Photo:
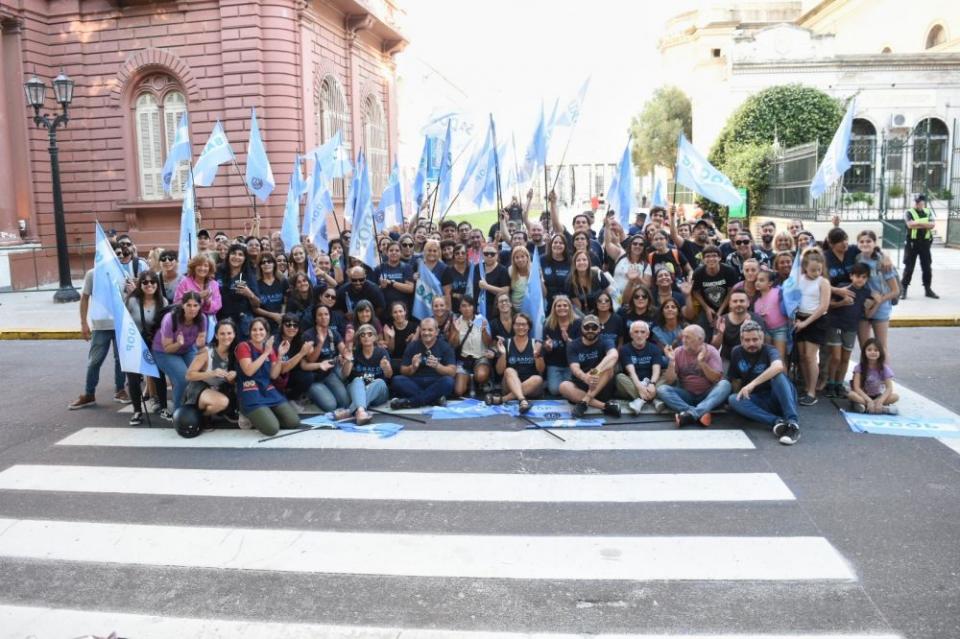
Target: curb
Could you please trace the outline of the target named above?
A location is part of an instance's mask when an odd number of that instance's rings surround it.
[[[960,316],[903,316],[890,319],[890,328],[911,327],[953,327],[960,326]]]
[[[0,341],[21,340],[82,340],[82,334],[80,330],[39,329],[4,329],[0,331]]]

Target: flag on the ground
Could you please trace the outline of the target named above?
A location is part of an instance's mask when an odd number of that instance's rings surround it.
[[[220,165],[234,160],[234,154],[219,119],[215,124],[206,144],[194,167],[193,176],[195,185],[206,187],[212,185]]]
[[[192,159],[192,151],[188,129],[187,113],[183,112],[177,127],[173,143],[168,152],[167,158],[162,171],[162,180],[165,193],[170,194],[172,189],[174,177],[179,163],[185,161],[190,162]]]
[[[379,262],[374,221],[374,216],[368,163],[364,160],[361,152],[361,158],[358,162],[356,174],[356,189],[354,193],[354,205],[352,219],[352,229],[350,239],[349,255],[360,260],[369,267],[375,268]]]
[[[303,193],[304,183],[301,171],[301,160],[300,155],[296,156],[289,183],[281,229],[281,238],[283,242],[285,251],[289,253],[292,247],[300,243],[300,197]]]
[[[330,192],[327,178],[323,171],[323,164],[315,157],[310,187],[308,193],[307,204],[304,214],[303,235],[309,237],[319,250],[327,252],[329,248],[327,217],[335,210]]]
[[[675,180],[703,196],[719,204],[727,206],[737,206],[743,204],[743,198],[728,177],[711,165],[708,160],[699,153],[681,131],[678,142],[677,159]]]
[[[651,202],[653,206],[667,207],[668,204],[663,183],[659,178],[657,178],[654,190],[652,195]]]
[[[412,193],[412,197],[418,208],[423,205],[423,200],[425,195],[427,178],[430,146],[430,136],[424,136],[424,143],[416,175],[413,182]]]
[[[403,198],[398,164],[395,160],[392,170],[380,199],[377,209],[378,213],[377,221],[381,229],[403,225]]]
[[[543,340],[544,307],[543,289],[541,275],[541,265],[538,247],[534,247],[534,251],[531,257],[528,284],[519,308],[530,317],[533,323],[530,329],[530,334],[534,339]]]
[[[452,185],[452,160],[451,121],[448,119],[446,133],[443,145],[441,161],[439,172],[439,207],[441,217],[450,204]]]
[[[630,136],[617,167],[607,194],[608,207],[612,208],[617,212],[619,221],[624,229],[628,229],[630,222],[629,217],[634,201],[633,178],[633,171],[631,159],[631,146],[632,136]]]
[[[851,137],[852,122],[856,107],[855,97],[850,103],[844,116],[810,185],[810,193],[813,198],[820,197],[827,189],[841,178],[851,165],[848,155],[848,151]]]
[[[182,204],[180,226],[177,271],[180,276],[186,275],[189,260],[198,254],[198,245],[194,192],[190,175],[188,177]]]
[[[415,288],[414,295],[414,301],[412,315],[418,319],[422,320],[433,316],[432,307],[433,298],[444,296],[442,287],[439,281],[426,265],[424,259],[419,261],[418,277]]]
[[[275,180],[260,133],[255,109],[252,109],[250,135],[247,150],[245,181],[248,187],[261,201],[265,202],[275,187]]]

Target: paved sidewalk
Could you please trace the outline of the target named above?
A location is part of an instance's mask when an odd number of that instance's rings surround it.
[[[36,292],[0,293],[0,339],[80,339],[79,314],[79,303],[61,305],[53,304],[53,291]],[[926,299],[923,295],[919,263],[915,272],[908,299],[901,301],[894,310],[892,326],[960,326],[960,250],[938,247],[933,249],[933,261],[934,267],[933,288],[941,296],[939,300]],[[80,290],[82,282],[78,281],[74,283]]]

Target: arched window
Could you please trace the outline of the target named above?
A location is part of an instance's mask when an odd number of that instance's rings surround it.
[[[945,123],[937,118],[928,118],[919,122],[913,130],[913,191],[918,192],[936,192],[945,190],[947,177],[948,129]]]
[[[321,144],[332,137],[337,131],[341,132],[345,149],[349,149],[350,117],[349,110],[342,86],[338,80],[332,75],[326,75],[316,87],[314,98],[314,107],[316,144]],[[332,181],[332,187],[333,195],[340,198],[344,197],[344,181],[341,177]]]
[[[932,27],[928,32],[925,45],[925,49],[931,49],[945,42],[946,40],[946,32],[943,26],[939,24]]]
[[[180,118],[186,111],[186,100],[179,86],[170,76],[163,74],[154,74],[143,79],[135,90],[134,115],[138,173],[139,195],[142,200],[160,200],[165,198],[161,175],[168,151],[173,142]],[[178,167],[173,183],[171,197],[181,199],[191,163],[184,161]]]
[[[364,101],[363,123],[364,146],[370,172],[371,186],[374,197],[378,197],[384,189],[389,173],[389,163],[387,137],[387,130],[384,111],[380,101],[376,96],[371,95]]]
[[[872,123],[865,119],[855,118],[852,123],[849,155],[851,162],[851,167],[844,177],[844,187],[850,192],[874,192],[875,167],[877,136],[876,129]]]

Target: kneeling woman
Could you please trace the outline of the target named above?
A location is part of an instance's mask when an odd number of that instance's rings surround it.
[[[217,323],[215,331],[215,338],[211,345],[199,350],[185,376],[188,382],[183,401],[183,405],[195,405],[207,419],[227,410],[234,392],[233,385],[237,376],[234,343],[237,331],[235,323],[228,318]]]
[[[486,317],[475,315],[476,308],[472,297],[463,295],[460,299],[460,315],[453,320],[453,329],[449,335],[448,340],[456,352],[458,365],[455,380],[455,395],[463,397],[469,393],[472,378],[475,388],[482,388],[490,378],[491,367],[489,358],[492,354],[487,350],[491,339]]]
[[[273,336],[269,337],[269,325],[265,318],[259,317],[252,320],[250,327],[250,339],[242,342],[234,349],[239,368],[238,397],[242,416],[263,434],[270,436],[276,435],[280,428],[296,428],[299,424],[299,418],[294,408],[274,385],[273,381],[281,374],[282,365],[281,360],[289,348],[289,342],[283,341],[277,351],[273,350]]]
[[[343,378],[350,379],[348,388],[351,400],[350,406],[346,409],[340,409],[335,412],[336,419],[346,419],[354,416],[357,424],[361,425],[371,422],[371,417],[367,410],[368,406],[383,404],[390,398],[387,381],[394,375],[387,350],[377,344],[378,336],[372,325],[363,323],[358,329],[356,335],[359,343],[351,354],[345,354],[342,369]]]
[[[538,398],[543,392],[543,373],[545,366],[542,356],[541,343],[530,338],[532,322],[527,314],[519,312],[514,319],[514,337],[505,343],[501,339],[498,343],[497,350],[498,356],[496,364],[497,373],[503,377],[503,389],[505,393],[501,396],[488,396],[487,403],[497,404],[514,399],[519,399],[519,413],[526,414],[530,409],[528,398]]]

